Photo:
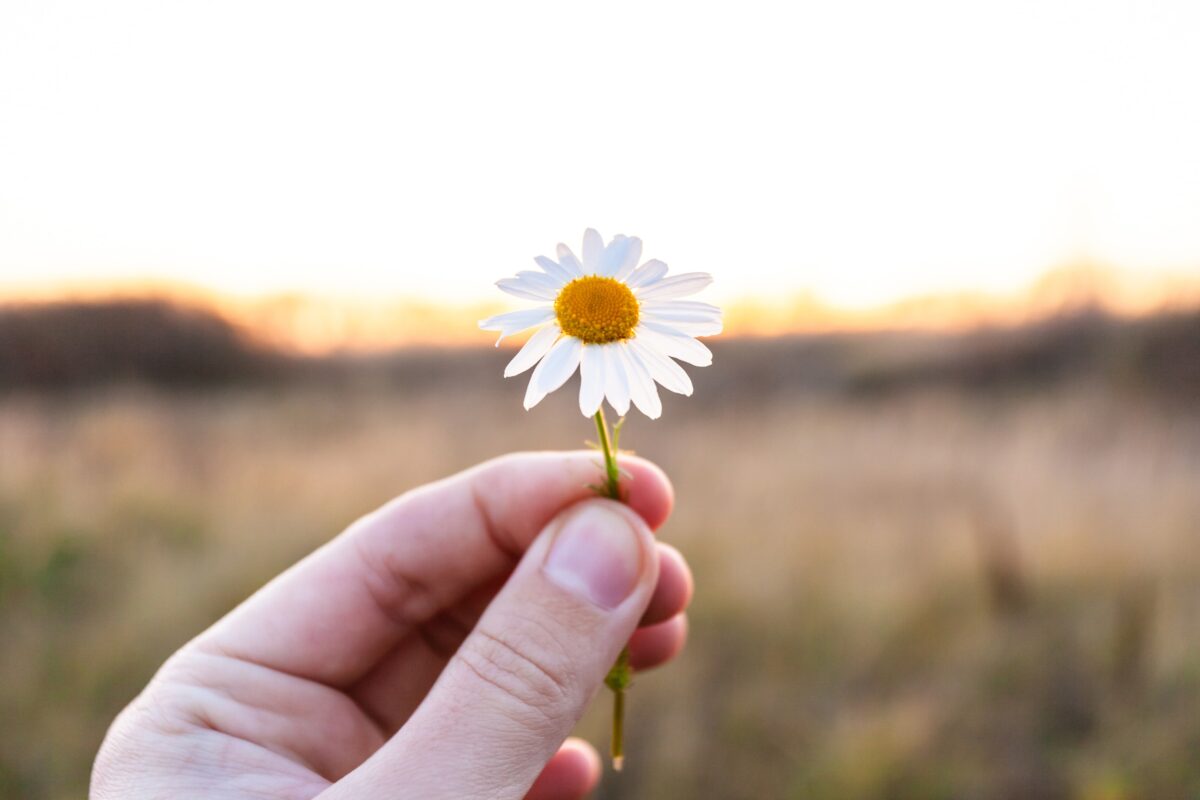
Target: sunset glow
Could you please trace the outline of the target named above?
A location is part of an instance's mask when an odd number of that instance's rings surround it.
[[[562,239],[575,245],[586,227],[641,236],[673,270],[712,272],[714,299],[729,306],[733,331],[892,322],[914,296],[922,319],[971,320],[1023,297],[1049,271],[1080,263],[1112,265],[1121,276],[1113,302],[1136,306],[1200,277],[1200,106],[1193,98],[1200,69],[1200,5],[1189,2],[843,3],[712,8],[629,3],[439,4],[231,2],[183,3],[7,2],[0,11],[0,299],[134,285],[185,286],[305,343],[446,337],[454,327],[432,319],[470,320],[493,298],[492,276],[523,270]],[[284,325],[262,310],[284,307]]]
[[[259,340],[287,349],[316,354],[339,350],[369,352],[410,345],[463,346],[491,345],[496,335],[478,330],[476,320],[521,306],[519,301],[438,302],[402,297],[374,299],[353,296],[291,292],[243,296],[164,281],[101,281],[45,284],[9,295],[10,302],[98,301],[135,298],[155,298],[216,311]],[[735,296],[725,307],[725,337],[768,336],[825,332],[899,329],[922,330],[962,330],[981,325],[1014,325],[1084,305],[1095,305],[1125,317],[1157,310],[1200,306],[1200,279],[1186,275],[1147,275],[1084,265],[1052,271],[1027,287],[1013,292],[964,291],[926,294],[859,309],[835,306],[811,294],[800,293],[775,297]],[[501,346],[515,348],[527,337],[518,335]]]

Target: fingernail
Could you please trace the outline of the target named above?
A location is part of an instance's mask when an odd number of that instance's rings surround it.
[[[601,503],[591,503],[571,515],[555,535],[543,566],[544,572],[553,582],[603,608],[615,609],[632,593],[638,582],[642,557],[637,534],[623,515]]]

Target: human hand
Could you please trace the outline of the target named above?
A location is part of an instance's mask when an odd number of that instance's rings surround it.
[[[404,495],[365,517],[286,572],[171,657],[111,728],[93,766],[92,800],[139,798],[452,798],[578,798],[599,781],[600,759],[587,743],[566,739],[627,640],[634,668],[644,669],[671,659],[684,644],[692,577],[678,552],[650,537],[672,510],[672,490],[661,470],[637,458],[621,458],[629,474],[627,507],[597,497],[585,485],[597,479],[594,453],[512,454]]]

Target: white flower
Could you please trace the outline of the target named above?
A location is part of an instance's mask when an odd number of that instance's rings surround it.
[[[501,332],[500,339],[534,327],[538,329],[506,367],[504,377],[516,376],[535,366],[523,403],[527,410],[564,384],[579,366],[581,377],[579,404],[583,416],[593,417],[605,398],[619,415],[627,414],[631,400],[649,419],[659,418],[662,408],[655,382],[671,391],[690,396],[693,387],[690,378],[672,358],[700,367],[712,364],[711,351],[694,337],[721,333],[721,309],[705,303],[677,299],[697,293],[713,281],[707,273],[688,273],[667,277],[668,265],[653,258],[637,267],[643,247],[640,238],[617,235],[606,246],[596,230],[588,228],[583,238],[582,263],[564,243],[557,246],[558,261],[542,256],[534,258],[541,271],[523,271],[496,284],[510,295],[545,302],[540,307],[497,315],[479,322],[481,329]]]

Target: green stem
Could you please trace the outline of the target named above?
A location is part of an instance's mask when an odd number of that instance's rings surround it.
[[[625,693],[631,682],[632,672],[628,647],[624,647],[608,674],[605,683],[614,693],[612,733],[610,751],[614,770],[619,771],[623,768],[624,754],[624,739]],[[610,436],[603,409],[599,409],[594,417],[605,464],[605,474],[604,495],[618,501],[622,501],[619,483],[620,475],[614,438]],[[618,434],[620,426],[618,422]]]
[[[625,689],[614,690],[613,720],[611,742],[611,757],[614,770],[618,772],[622,770],[624,759],[623,735],[625,702]],[[627,647],[624,653],[628,652]]]
[[[611,441],[608,426],[602,408],[596,414],[594,418],[605,462],[606,479],[605,484],[605,494],[612,499],[621,501],[619,486],[619,471],[617,463],[617,455]]]

